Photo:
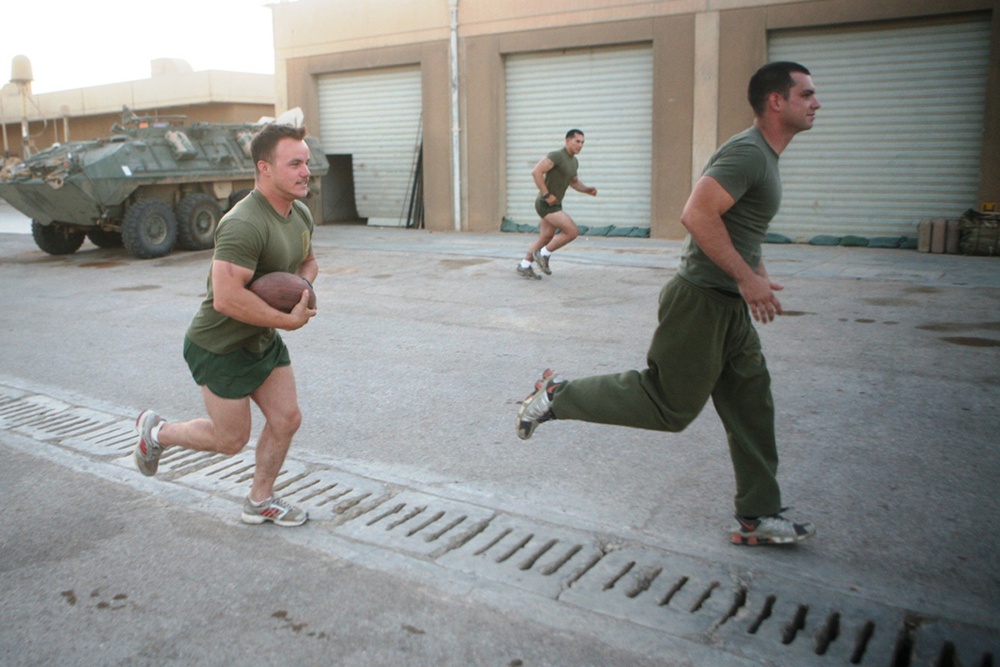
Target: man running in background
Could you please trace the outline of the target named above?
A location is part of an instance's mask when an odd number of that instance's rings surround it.
[[[567,188],[571,187],[581,193],[597,196],[597,189],[583,184],[577,176],[578,162],[576,156],[582,150],[585,139],[582,130],[572,129],[566,133],[564,148],[550,153],[539,161],[532,171],[532,176],[540,194],[535,201],[535,208],[540,218],[540,234],[516,269],[519,274],[527,279],[540,280],[542,276],[534,272],[531,262],[537,262],[543,273],[550,276],[549,259],[553,252],[571,242],[578,236],[578,228],[570,216],[562,210],[562,204]],[[562,231],[557,237],[556,230]]]

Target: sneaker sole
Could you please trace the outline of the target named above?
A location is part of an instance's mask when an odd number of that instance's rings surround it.
[[[734,531],[731,535],[731,540],[733,544],[745,546],[761,546],[795,544],[811,537],[816,533],[808,533],[800,536],[790,537],[767,537],[763,538],[753,535],[745,535]]]
[[[308,515],[298,521],[291,521],[280,519],[271,519],[258,515],[244,513],[241,514],[241,522],[251,525],[259,525],[269,521],[278,526],[285,527],[296,527],[305,524],[308,520]]]
[[[145,476],[150,477],[154,476],[158,470],[158,461],[150,465],[145,462],[138,450],[138,446],[137,444],[134,456],[137,469]]]

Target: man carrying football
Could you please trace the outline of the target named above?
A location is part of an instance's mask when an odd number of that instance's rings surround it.
[[[304,140],[305,129],[272,123],[265,126],[253,139],[250,153],[255,164],[255,189],[220,220],[208,282],[208,292],[186,333],[183,353],[196,383],[201,387],[208,417],[182,422],[168,422],[150,409],[140,414],[135,425],[140,436],[133,455],[139,470],[148,477],[155,474],[164,449],[175,447],[233,455],[245,448],[251,433],[251,400],[258,405],[266,421],[256,447],[256,464],[250,490],[243,506],[242,521],[257,525],[269,520],[280,526],[301,526],[308,518],[307,512],[274,495],[273,488],[301,419],[290,356],[277,330],[293,331],[302,327],[318,312],[308,304],[309,290],[303,290],[302,299],[287,313],[270,306],[247,287],[256,277],[273,272],[293,273],[312,283],[319,272],[311,243],[313,220],[307,207],[298,200],[308,194],[310,150]]]

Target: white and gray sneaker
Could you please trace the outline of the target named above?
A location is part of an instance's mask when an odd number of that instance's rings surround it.
[[[536,382],[534,391],[526,397],[522,403],[517,415],[516,430],[518,437],[523,440],[529,439],[539,424],[556,418],[551,409],[551,394],[557,384],[565,382],[562,378],[556,375],[552,369],[546,369],[543,373],[541,378]]]
[[[253,503],[248,496],[244,502],[241,519],[244,523],[258,525],[271,520],[278,526],[291,527],[300,526],[308,520],[308,512],[292,505],[279,496],[272,495],[270,498],[258,504]]]
[[[145,410],[138,417],[136,423],[136,430],[139,434],[139,438],[134,450],[135,463],[142,474],[152,477],[157,472],[159,459],[163,451],[163,447],[153,438],[152,431],[157,425],[163,423],[164,419],[151,410]]]
[[[731,532],[731,539],[734,544],[753,546],[758,545],[789,544],[801,541],[815,534],[815,529],[811,523],[795,523],[782,516],[780,512],[786,511],[790,508],[782,508],[779,513],[752,518],[735,515],[736,525]]]

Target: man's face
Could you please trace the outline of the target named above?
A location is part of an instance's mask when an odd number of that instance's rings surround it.
[[[310,154],[308,146],[305,142],[289,138],[282,138],[275,147],[273,163],[266,163],[272,186],[277,194],[290,201],[304,197],[308,193],[310,173],[308,165]]]
[[[789,92],[788,100],[783,100],[782,119],[785,124],[797,132],[812,129],[816,112],[821,106],[816,95],[816,89],[809,75],[798,72],[794,72],[790,74],[795,83]]]
[[[577,133],[566,139],[566,147],[567,151],[571,156],[575,156],[582,150],[585,140],[583,135]]]

